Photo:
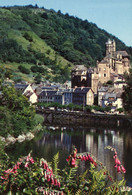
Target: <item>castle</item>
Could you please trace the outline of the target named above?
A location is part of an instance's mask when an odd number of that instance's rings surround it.
[[[129,70],[129,57],[127,52],[125,51],[116,51],[116,44],[114,40],[112,42],[109,38],[108,41],[106,43],[106,55],[102,60],[101,62],[98,62],[98,60],[95,68],[91,67],[87,69],[84,65],[76,65],[72,72],[71,76],[72,88],[79,87],[91,87],[95,94],[97,94],[97,92],[98,86],[103,84],[110,80],[115,81],[116,78],[120,76],[120,77],[124,78],[123,77],[124,72],[128,72]]]

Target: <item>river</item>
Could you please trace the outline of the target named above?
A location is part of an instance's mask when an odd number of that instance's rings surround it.
[[[104,164],[105,164],[108,169],[114,178],[120,178],[121,175],[116,173],[114,165],[113,153],[109,150],[103,148],[109,145],[116,149],[119,159],[126,169],[125,178],[128,186],[132,187],[132,133],[130,128],[129,130],[125,129],[120,130],[118,129],[109,129],[90,127],[86,128],[82,127],[68,127],[48,126],[48,125],[44,127],[44,130],[39,133],[33,140],[22,143],[16,143],[8,148],[7,147],[7,152],[11,158],[15,158],[15,159],[28,154],[32,150],[33,157],[45,158],[47,161],[51,161],[54,155],[59,151],[60,161],[59,167],[64,167],[66,163],[66,159],[71,151],[73,145],[75,145],[79,153],[82,152],[90,152]]]

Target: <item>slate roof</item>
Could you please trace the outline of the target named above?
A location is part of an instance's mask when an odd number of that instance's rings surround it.
[[[72,70],[83,70],[83,71],[88,69],[83,65],[75,65],[74,69]]]
[[[50,96],[50,97],[54,96],[57,91],[53,90],[55,91],[51,90],[53,91],[43,91],[38,95],[41,96]]]
[[[61,96],[63,93],[63,91],[57,91],[55,94],[55,96]]]
[[[88,73],[94,73],[94,69],[95,68],[92,67],[88,68]]]
[[[45,86],[40,89],[44,90],[55,90],[55,87],[47,86]]]
[[[87,93],[91,88],[86,87],[80,88],[82,87],[78,87],[78,89],[77,87],[73,93]]]
[[[124,57],[128,57],[129,56],[127,52],[125,51],[118,51],[115,53],[120,54]]]
[[[29,86],[26,84],[16,84],[13,86],[17,89],[25,89]]]
[[[116,99],[117,95],[116,97],[116,93],[107,93],[101,98],[104,100],[108,100],[106,99],[112,98]]]
[[[108,89],[108,87],[101,86],[98,90],[98,92],[106,92]]]

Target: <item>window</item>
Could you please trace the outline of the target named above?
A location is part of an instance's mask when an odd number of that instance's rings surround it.
[[[104,74],[104,77],[106,77],[106,74]]]

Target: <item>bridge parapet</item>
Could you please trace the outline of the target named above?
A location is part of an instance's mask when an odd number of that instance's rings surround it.
[[[39,108],[38,112],[42,114],[43,114],[46,123],[47,122],[51,123],[58,122],[59,124],[66,125],[75,125],[73,124],[85,126],[91,125],[100,126],[106,126],[122,128],[127,127],[132,127],[132,117],[130,116],[125,115],[109,114],[97,114],[93,113],[77,112],[73,112],[59,111],[46,109],[40,110]]]

